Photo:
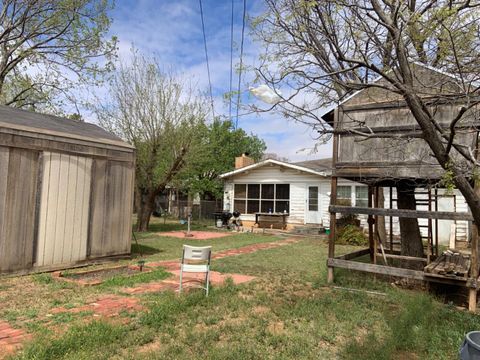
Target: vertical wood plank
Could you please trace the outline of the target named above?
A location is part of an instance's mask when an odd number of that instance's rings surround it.
[[[11,148],[9,154],[7,173],[7,181],[3,221],[3,232],[2,236],[4,240],[2,247],[3,252],[0,253],[0,271],[12,271],[31,268],[33,260],[34,225],[36,190],[38,170],[38,153],[33,151],[21,149]]]
[[[66,179],[66,196],[65,211],[64,234],[63,240],[62,263],[69,263],[74,261],[73,253],[78,252],[77,248],[80,240],[78,237],[78,229],[79,225],[75,220],[75,211],[82,205],[77,203],[76,199],[77,185],[77,176],[79,164],[78,163],[78,156],[69,156],[66,161],[68,164],[68,173],[63,175]]]
[[[57,214],[57,208],[59,193],[60,161],[60,154],[56,153],[50,153],[50,175],[48,179],[48,200],[47,209],[45,220],[45,241],[43,261],[43,265],[52,264],[54,263],[54,255],[56,239],[55,232],[56,232]]]
[[[87,258],[88,227],[88,221],[89,211],[90,203],[89,205],[90,197],[92,165],[93,162],[91,158],[83,158],[83,164],[79,171],[79,181],[82,185],[82,187],[79,191],[79,201],[82,205],[81,208],[82,210],[79,215],[81,227],[80,228],[80,236],[81,240],[80,243],[78,259],[82,260]]]
[[[8,179],[9,157],[9,148],[5,147],[0,147],[0,211],[0,270],[2,270],[5,265],[2,265],[2,254],[6,253],[7,240],[5,234],[6,229],[5,228],[6,207],[7,185]]]
[[[43,152],[43,167],[42,182],[40,198],[40,207],[38,224],[37,243],[37,249],[35,265],[38,266],[42,266],[46,263],[44,261],[45,256],[45,252],[47,233],[47,223],[48,213],[50,176],[51,156],[51,152]]]
[[[69,155],[60,154],[60,160],[59,173],[57,190],[58,194],[56,212],[57,213],[56,217],[55,236],[53,256],[53,264],[59,264],[63,262],[63,252],[65,244],[66,206],[67,208],[67,184],[69,168]]]
[[[94,169],[95,169],[94,180],[92,183],[92,197],[90,207],[90,231],[89,238],[90,252],[89,256],[94,258],[103,255],[104,235],[105,228],[104,223],[106,212],[106,194],[107,172],[107,161],[103,159],[96,159]]]

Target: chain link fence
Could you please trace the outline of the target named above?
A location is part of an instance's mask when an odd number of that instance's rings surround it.
[[[222,200],[202,200],[191,203],[185,200],[175,201],[168,201],[166,198],[156,202],[156,207],[155,216],[166,216],[179,219],[187,219],[189,212],[189,206],[191,206],[192,220],[214,220],[214,212],[223,210],[223,204]]]

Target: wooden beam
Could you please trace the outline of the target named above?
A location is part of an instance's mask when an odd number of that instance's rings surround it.
[[[370,253],[370,249],[368,248],[364,248],[366,249],[359,250],[339,256],[335,257],[336,259],[349,260],[355,259],[359,257],[363,256]]]
[[[410,261],[414,261],[423,262],[427,263],[427,259],[425,258],[414,257],[408,256],[397,255],[393,254],[385,253],[385,257],[395,259]],[[377,254],[378,255],[382,255],[379,251]]]
[[[366,272],[385,275],[392,276],[407,278],[421,281],[425,280],[424,272],[415,270],[399,268],[374,264],[371,264],[333,258],[335,259],[328,259],[326,264],[330,267],[337,267],[346,269]]]
[[[370,256],[370,260],[372,263],[376,263],[375,251],[376,251],[374,243],[375,242],[374,235],[373,230],[374,232],[373,225],[374,221],[373,216],[369,213],[367,223],[368,221],[368,236],[369,242]],[[368,209],[373,208],[373,187],[369,185],[368,190]]]
[[[472,221],[473,219],[471,214],[464,212],[435,212],[412,210],[393,209],[375,208],[355,207],[335,205],[330,205],[329,210],[331,212],[346,214],[360,214],[371,215],[390,216],[406,218],[419,218],[447,220],[461,220]]]

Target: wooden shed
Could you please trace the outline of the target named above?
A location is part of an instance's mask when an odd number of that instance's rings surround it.
[[[329,243],[328,280],[333,282],[334,268],[342,268],[424,281],[457,285],[469,289],[469,309],[476,310],[479,273],[477,231],[472,231],[472,242],[460,250],[454,243],[448,253],[440,253],[438,239],[438,220],[450,220],[472,222],[472,216],[469,212],[439,211],[437,202],[444,193],[441,180],[445,172],[432,155],[420,129],[401,95],[389,89],[389,84],[383,79],[378,79],[375,85],[352,94],[323,114],[322,118],[334,128],[333,157],[333,172],[331,190],[330,220],[331,232]],[[459,110],[468,100],[455,77],[438,70],[418,64],[411,64],[415,80],[415,90],[427,105],[434,116],[437,128],[448,131]],[[368,215],[369,248],[350,254],[335,257],[336,220],[339,215]],[[408,235],[401,234],[400,245],[393,242],[393,230],[389,235],[389,242],[381,243],[377,227],[379,217],[388,219],[392,230],[393,218],[403,221],[405,227],[412,231],[412,219],[417,220],[415,232],[420,235],[418,219],[426,219],[427,235],[418,245],[425,254],[421,256],[405,256],[403,244],[408,243]],[[338,177],[369,184],[368,206],[360,207],[342,206],[337,201]],[[478,147],[479,126],[480,120],[478,107],[471,107],[455,125],[456,141],[460,146],[467,145],[475,152]],[[389,191],[389,207],[381,206],[379,188]],[[452,148],[452,156],[461,161],[461,157],[456,148]],[[370,263],[360,260],[366,254],[370,254]],[[423,206],[426,210],[418,210],[419,205]]]
[[[126,255],[130,253],[131,221],[133,202],[135,149],[117,137],[93,124],[11,108],[6,106],[0,106],[0,273],[40,271],[66,267],[100,258]]]

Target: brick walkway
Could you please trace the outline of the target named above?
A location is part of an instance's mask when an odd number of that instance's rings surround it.
[[[11,354],[21,347],[23,342],[31,338],[32,337],[21,329],[15,329],[11,327],[9,323],[0,320],[0,360]]]
[[[175,277],[156,282],[146,283],[138,286],[121,289],[120,291],[128,296],[123,296],[110,294],[102,296],[93,302],[77,307],[68,309],[64,307],[51,308],[49,316],[61,313],[69,313],[76,314],[84,312],[92,312],[93,316],[110,318],[115,317],[122,313],[139,311],[143,309],[137,297],[127,295],[136,295],[146,293],[159,292],[169,290],[178,291],[179,285],[179,272],[180,267],[179,260],[168,260],[170,261],[151,262],[146,265],[150,267],[164,267],[168,272],[172,273]],[[11,354],[21,347],[23,342],[32,336],[26,333],[21,329],[14,329],[6,322],[0,320],[0,360]],[[276,248],[298,242],[298,239],[291,238],[274,242],[266,243],[254,244],[235,249],[230,249],[214,253],[211,259],[220,259],[226,257],[252,253],[261,250]],[[235,284],[245,283],[255,279],[255,277],[241,274],[224,274],[213,271],[210,274],[211,285],[220,285],[224,283],[227,278],[231,278]],[[194,287],[198,282],[203,280],[203,274],[188,273],[184,275],[183,287],[187,290]]]

